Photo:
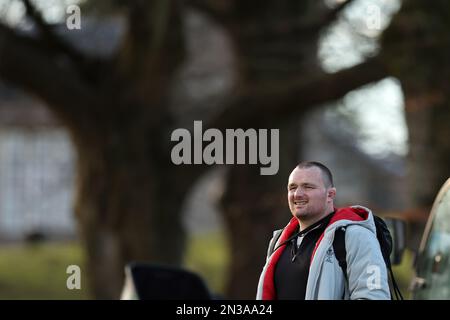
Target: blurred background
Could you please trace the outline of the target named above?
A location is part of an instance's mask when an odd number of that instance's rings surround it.
[[[289,173],[301,160],[316,160],[328,165],[335,177],[338,206],[357,204],[367,206],[380,216],[398,216],[408,221],[407,248],[402,264],[393,269],[405,295],[413,273],[412,264],[430,209],[439,188],[450,175],[449,66],[450,2],[442,0],[428,2],[416,0],[148,0],[0,0],[0,299],[118,299],[124,282],[124,264],[134,260],[183,267],[199,273],[214,292],[226,298],[253,299],[272,231],[283,226],[291,219],[286,197],[286,184]],[[280,128],[280,169],[275,176],[260,176],[260,165],[174,165],[170,159],[172,130],[179,128],[193,129],[193,120],[202,120],[204,128]],[[69,290],[66,285],[68,265],[81,266],[81,290]]]

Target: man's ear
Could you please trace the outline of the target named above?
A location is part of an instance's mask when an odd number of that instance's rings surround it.
[[[334,187],[330,188],[329,188],[327,192],[327,197],[334,200],[336,195],[336,188]]]

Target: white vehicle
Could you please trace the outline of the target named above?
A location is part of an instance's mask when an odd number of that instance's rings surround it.
[[[421,300],[438,299],[450,299],[450,196],[450,177],[439,192],[435,200],[429,217],[426,226],[415,262],[415,266],[416,276],[413,280],[411,287],[413,292],[413,299]]]

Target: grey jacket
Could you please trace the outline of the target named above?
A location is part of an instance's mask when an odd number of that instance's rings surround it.
[[[357,208],[365,210],[368,217],[362,221],[354,221],[345,219],[336,221],[327,227],[313,257],[310,267],[305,296],[305,300],[314,300],[318,299],[335,300],[344,298],[352,300],[361,299],[368,299],[379,300],[390,299],[387,270],[376,235],[376,229],[373,216],[370,210],[361,206],[353,206],[349,208]],[[333,247],[334,236],[336,229],[346,225],[345,239],[347,255],[347,266],[348,284],[342,271],[334,254]],[[264,281],[268,281],[265,275],[272,255],[268,256],[258,284],[257,297],[258,301],[263,298]],[[275,246],[280,243],[280,237]]]

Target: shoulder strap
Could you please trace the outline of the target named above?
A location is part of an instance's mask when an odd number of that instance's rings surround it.
[[[336,229],[333,244],[333,248],[340,267],[343,271],[346,281],[348,280],[347,275],[347,265],[346,256],[345,235],[345,231],[346,231],[345,227],[340,227]]]
[[[333,248],[336,257],[338,261],[339,265],[343,271],[345,279],[348,283],[347,266],[346,256],[345,237],[345,231],[346,231],[345,227],[340,227],[335,231],[335,235],[333,243]],[[394,287],[394,292],[397,300],[403,300],[403,297],[400,291],[396,282],[390,265],[386,265],[388,272],[389,272],[388,277],[390,276],[392,282]],[[391,299],[394,299],[390,286],[389,288]]]

